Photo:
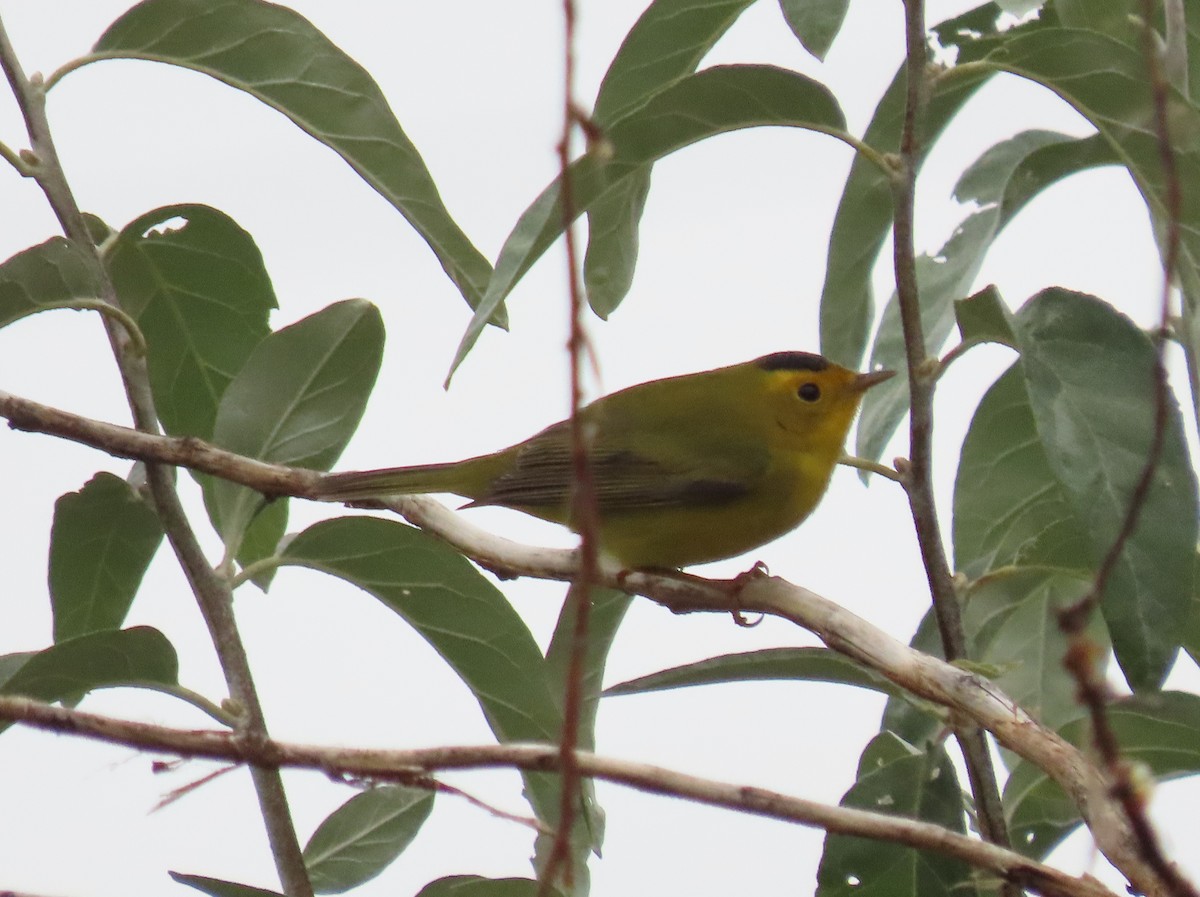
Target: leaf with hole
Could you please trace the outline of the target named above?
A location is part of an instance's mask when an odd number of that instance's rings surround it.
[[[400,125],[380,88],[366,71],[306,19],[287,7],[251,0],[145,0],[117,19],[95,44],[92,58],[127,58],[151,60],[192,69],[245,92],[282,113],[305,132],[334,151],[408,220],[430,247],[470,306],[475,307],[492,272],[488,263],[452,219],[421,156]]]
[[[106,254],[106,264],[123,308],[135,318],[147,341],[149,375],[157,413],[168,433],[211,439],[220,398],[260,341],[269,333],[268,317],[278,303],[260,253],[252,237],[225,214],[207,206],[188,204],[162,207],[139,217],[123,228]]]
[[[1200,773],[1200,697],[1193,694],[1175,691],[1131,695],[1112,702],[1108,708],[1108,721],[1125,760],[1144,764],[1155,777],[1165,780]],[[1080,823],[1078,810],[1062,790],[1036,765],[1023,761],[1015,766],[1004,788],[1003,800],[1009,818],[1014,847],[1026,855],[1039,859],[1044,857]],[[1090,719],[1078,719],[1060,729],[1060,734],[1081,749],[1090,750],[1092,737]]]
[[[842,798],[841,806],[898,815],[938,824],[952,832],[965,833],[965,817],[962,793],[953,767],[943,747],[931,747],[928,752],[919,751],[886,731],[875,737],[862,754],[855,783]],[[818,871],[817,897],[879,893],[917,897],[954,897],[971,883],[971,868],[962,860],[885,841],[829,833]]]

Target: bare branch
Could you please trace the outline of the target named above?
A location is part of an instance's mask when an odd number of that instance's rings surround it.
[[[206,730],[178,730],[151,724],[125,721],[53,706],[20,697],[0,696],[0,718],[47,730],[91,738],[153,752],[263,766],[314,769],[340,779],[347,776],[398,781],[418,787],[438,787],[426,777],[435,772],[454,769],[515,768],[537,772],[562,771],[561,749],[555,745],[509,745],[455,746],[408,750],[336,748],[245,738],[236,733]],[[1089,877],[1077,878],[997,846],[946,830],[939,826],[902,817],[819,803],[760,788],[706,779],[647,764],[612,759],[577,751],[574,762],[583,774],[655,794],[693,800],[705,804],[823,829],[828,832],[882,840],[949,855],[1025,888],[1050,897],[1116,897],[1112,892]]]

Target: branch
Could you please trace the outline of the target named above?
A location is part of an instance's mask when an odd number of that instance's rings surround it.
[[[923,0],[905,0],[906,44],[906,103],[898,164],[893,180],[895,280],[905,345],[910,388],[910,467],[905,481],[919,547],[930,588],[934,611],[947,660],[967,658],[966,641],[954,581],[945,552],[932,486],[933,400],[940,364],[929,356],[923,331],[916,264],[914,217],[916,172],[923,150],[919,140],[928,96],[926,32]],[[986,839],[1002,846],[1011,845],[990,750],[983,733],[969,726],[954,725],[955,735],[961,749],[976,805],[981,831]]]
[[[561,749],[555,745],[510,745],[454,746],[407,750],[336,748],[245,738],[236,733],[204,730],[178,730],[151,724],[126,721],[53,706],[25,698],[0,696],[0,718],[41,729],[84,737],[153,752],[247,764],[276,769],[284,767],[319,770],[335,778],[354,777],[399,781],[429,788],[428,774],[446,770],[512,768],[535,772],[562,771]],[[828,805],[756,787],[714,781],[647,764],[618,760],[578,750],[572,762],[587,776],[649,792],[813,827],[833,833],[870,838],[949,855],[1025,888],[1052,897],[1116,897],[1091,877],[1077,878],[997,846],[926,823],[898,816]]]
[[[905,645],[844,608],[808,590],[771,577],[750,579],[734,594],[729,585],[683,574],[668,575],[620,569],[610,563],[599,563],[596,584],[646,596],[677,613],[739,611],[780,616],[814,633],[830,648],[860,662],[919,697],[951,709],[959,719],[993,732],[998,742],[1039,767],[1062,788],[1079,809],[1103,854],[1141,892],[1152,897],[1165,893],[1159,880],[1134,847],[1127,817],[1109,794],[1109,780],[1086,756],[1055,733],[1044,728],[991,683],[977,675]],[[155,436],[81,417],[0,391],[0,414],[16,428],[59,435],[120,456],[181,465],[226,478],[271,496],[310,497],[320,473],[261,463],[219,449],[196,439]],[[578,574],[576,551],[525,546],[482,530],[439,503],[423,497],[404,496],[377,503],[443,540],[482,566],[508,575],[570,581]]]
[[[246,711],[241,723],[246,735],[266,739],[267,729],[242,640],[232,613],[232,595],[229,585],[207,561],[179,500],[170,471],[159,464],[147,464],[147,479],[154,508],[192,590],[208,628],[230,693]],[[27,79],[0,20],[0,62],[25,123],[31,144],[27,173],[36,179],[67,237],[96,256],[100,255],[59,160],[46,112],[45,87],[39,74]],[[312,891],[279,772],[253,767],[251,772],[269,842],[281,882],[291,897],[311,897]],[[145,433],[157,433],[158,423],[145,357],[131,331],[106,316],[105,325],[135,425]],[[101,300],[115,308],[122,307],[106,268],[101,264]]]

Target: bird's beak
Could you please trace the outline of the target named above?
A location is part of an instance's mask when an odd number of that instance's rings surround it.
[[[871,387],[887,380],[894,376],[896,372],[889,370],[879,370],[871,372],[858,374],[854,382],[854,388],[861,392],[865,391]]]

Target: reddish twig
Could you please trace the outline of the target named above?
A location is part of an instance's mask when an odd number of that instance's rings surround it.
[[[1142,0],[1142,48],[1150,87],[1156,135],[1165,188],[1166,221],[1158,329],[1154,332],[1154,409],[1153,428],[1145,462],[1133,490],[1121,526],[1100,563],[1088,594],[1059,613],[1059,624],[1070,640],[1064,664],[1078,684],[1078,696],[1090,715],[1093,742],[1111,781],[1111,794],[1123,807],[1142,858],[1162,879],[1169,892],[1180,897],[1200,897],[1200,893],[1165,855],[1156,833],[1146,813],[1147,798],[1146,789],[1135,781],[1132,765],[1125,760],[1106,711],[1111,695],[1097,660],[1098,648],[1086,637],[1086,623],[1095,610],[1144,510],[1165,445],[1169,396],[1164,357],[1170,314],[1171,284],[1178,265],[1181,238],[1182,192],[1170,134],[1168,107],[1169,87],[1151,26],[1155,12],[1153,0]]]
[[[569,353],[571,373],[569,430],[571,447],[573,489],[571,499],[572,520],[580,536],[578,573],[568,590],[566,601],[574,607],[569,659],[564,680],[563,722],[559,747],[561,775],[559,813],[552,846],[540,876],[539,897],[550,894],[560,876],[568,892],[574,888],[571,849],[571,833],[574,826],[582,777],[576,758],[578,748],[591,602],[591,586],[596,578],[598,562],[598,522],[594,486],[589,461],[588,438],[579,412],[583,406],[583,366],[588,347],[583,318],[585,307],[578,271],[578,252],[575,239],[573,186],[570,177],[571,137],[579,117],[574,101],[576,8],[573,0],[563,0],[564,38],[563,116],[561,138],[557,148],[560,170],[561,202],[570,307]]]

